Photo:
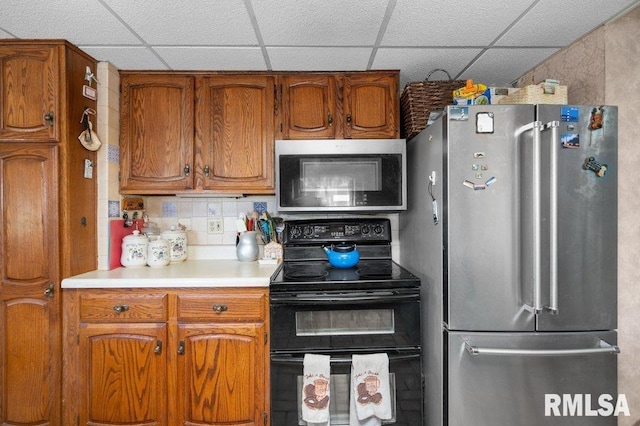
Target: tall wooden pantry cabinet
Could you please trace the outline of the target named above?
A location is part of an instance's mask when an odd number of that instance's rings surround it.
[[[0,424],[61,425],[62,397],[62,311],[61,279],[97,268],[96,213],[96,152],[86,150],[77,138],[84,128],[81,119],[85,108],[96,109],[96,101],[83,96],[86,70],[96,73],[96,61],[64,40],[0,40],[0,356]]]

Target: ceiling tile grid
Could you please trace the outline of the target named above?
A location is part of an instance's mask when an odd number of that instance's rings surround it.
[[[444,68],[456,79],[471,79],[491,85],[508,85],[550,55],[616,16],[638,6],[640,0],[495,0],[479,3],[473,0],[377,0],[355,1],[333,0],[85,0],[1,0],[0,5],[0,38],[65,38],[99,60],[110,62],[119,69],[176,70],[276,70],[294,71],[400,69],[400,89],[409,82],[423,80],[431,69]]]

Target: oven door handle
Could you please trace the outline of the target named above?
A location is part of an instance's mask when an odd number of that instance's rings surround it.
[[[271,297],[271,304],[274,305],[284,304],[291,305],[307,304],[311,302],[319,304],[341,304],[357,302],[360,303],[374,304],[385,303],[388,301],[419,300],[420,298],[419,294],[382,294],[384,295],[350,296],[337,296],[339,297],[328,295],[324,296],[320,295],[316,296],[293,296]]]
[[[271,361],[276,363],[287,364],[304,364],[304,357],[292,357],[272,355],[271,357]],[[388,355],[389,361],[399,361],[416,359],[420,359],[420,353],[412,353],[410,354]],[[344,357],[330,357],[330,364],[349,364],[352,362],[352,358],[349,356]]]

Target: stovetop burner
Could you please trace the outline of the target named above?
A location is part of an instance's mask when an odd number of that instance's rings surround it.
[[[356,274],[363,279],[393,279],[398,277],[401,273],[399,269],[394,267],[393,261],[360,262],[357,266]]]
[[[288,281],[320,281],[325,280],[329,273],[324,267],[324,265],[306,264],[293,264],[284,268],[284,278]]]

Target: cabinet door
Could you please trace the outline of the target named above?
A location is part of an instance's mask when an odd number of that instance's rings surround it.
[[[59,424],[61,398],[59,387],[61,376],[60,351],[60,293],[59,288],[56,244],[58,232],[57,222],[56,179],[57,148],[40,145],[12,145],[1,143],[0,151],[0,300],[0,424]]]
[[[376,73],[374,74],[349,74],[345,77],[343,106],[344,120],[344,138],[399,138],[398,74],[394,73]]]
[[[269,76],[211,76],[197,79],[196,126],[197,187],[202,189],[244,193],[274,193],[274,78]]]
[[[117,324],[85,324],[80,325],[79,387],[80,403],[79,424],[84,425],[142,425],[167,425],[167,404],[166,351],[167,331],[165,323],[147,324],[137,323]]]
[[[194,85],[192,77],[180,75],[131,75],[123,74],[121,81],[121,133],[120,146],[121,180],[120,184],[122,193],[148,194],[173,193],[193,188],[193,151],[194,139],[193,128],[194,106]]]
[[[283,139],[333,139],[339,133],[336,106],[336,78],[332,75],[293,75],[281,77],[282,85],[283,124],[282,135]]]
[[[0,45],[0,112],[0,140],[25,141],[58,141],[59,119],[62,113],[58,110],[59,74],[57,60],[56,48],[48,46],[6,46]]]
[[[266,352],[264,338],[264,324],[227,324],[223,325],[201,324],[180,324],[178,334],[178,360],[177,364],[178,408],[178,425],[221,425],[263,426],[266,413],[266,401],[265,368]]]

